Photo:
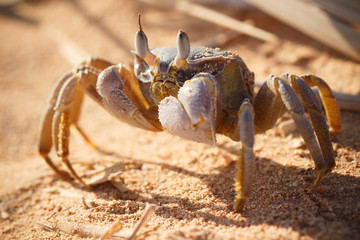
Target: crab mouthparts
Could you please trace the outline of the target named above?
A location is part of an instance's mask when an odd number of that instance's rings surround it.
[[[159,102],[165,98],[169,96],[172,96],[177,97],[178,92],[179,90],[179,86],[174,82],[170,80],[156,80],[152,85],[152,90],[156,100]]]

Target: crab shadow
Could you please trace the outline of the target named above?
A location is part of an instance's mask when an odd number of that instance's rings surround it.
[[[360,208],[358,201],[360,194],[360,178],[335,173],[331,173],[314,192],[308,194],[307,189],[311,186],[315,176],[315,171],[296,167],[288,167],[275,163],[271,159],[257,158],[255,162],[255,174],[252,189],[252,195],[245,207],[240,213],[242,218],[225,217],[233,212],[232,203],[234,199],[233,184],[233,176],[235,172],[235,163],[226,167],[218,168],[216,174],[202,174],[169,164],[161,164],[162,168],[187,176],[198,178],[205,183],[213,196],[225,204],[212,204],[192,201],[185,197],[173,196],[165,194],[154,194],[150,197],[143,197],[141,193],[136,191],[124,191],[127,193],[120,193],[115,189],[105,192],[103,183],[96,191],[99,197],[134,201],[139,205],[147,203],[158,205],[156,214],[165,218],[172,218],[178,220],[186,220],[190,221],[201,218],[205,221],[225,226],[243,227],[263,224],[286,227],[290,227],[299,233],[308,232],[309,228],[315,234],[316,230],[325,222],[340,224],[349,228],[352,233],[360,237],[360,232],[357,228],[360,223]],[[223,211],[225,215],[220,216],[210,213],[214,211]],[[155,164],[145,161],[139,161],[148,164]],[[316,219],[309,222],[307,218]],[[204,207],[211,211],[203,211]],[[113,188],[109,184],[107,188]],[[349,211],[349,206],[353,206]],[[134,211],[139,210],[135,207]],[[332,190],[336,188],[341,190]]]
[[[360,236],[360,232],[358,228],[360,224],[360,205],[358,201],[360,197],[360,178],[348,175],[344,175],[334,172],[330,173],[312,193],[308,194],[307,190],[311,187],[315,178],[315,170],[298,167],[290,167],[279,164],[267,158],[255,158],[254,176],[251,196],[244,209],[239,213],[233,213],[232,205],[235,195],[233,188],[234,182],[233,178],[236,171],[235,163],[214,169],[214,173],[206,174],[165,163],[156,163],[148,161],[129,158],[127,160],[141,164],[151,164],[158,165],[163,169],[188,177],[194,177],[200,179],[207,187],[216,200],[213,204],[193,201],[185,197],[173,196],[166,194],[154,194],[150,197],[144,197],[140,191],[129,190],[122,193],[114,189],[110,193],[111,198],[129,200],[142,204],[148,203],[157,205],[156,214],[166,218],[181,220],[185,219],[189,221],[200,218],[208,222],[212,222],[218,225],[241,227],[263,224],[291,228],[301,234],[314,234],[321,229],[321,224],[328,223],[332,226],[341,226],[349,236],[353,235]],[[339,134],[334,141],[343,147],[352,133],[346,131]],[[103,185],[95,189],[99,197],[109,198],[109,193],[103,194]],[[219,217],[211,212],[221,211],[225,213]],[[227,217],[227,214],[238,214],[242,217]],[[229,148],[228,151],[232,152],[238,150]],[[357,149],[357,144],[349,147]],[[124,156],[115,156],[123,160]]]

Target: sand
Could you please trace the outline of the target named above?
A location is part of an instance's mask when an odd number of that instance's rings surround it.
[[[0,173],[0,239],[79,239],[79,229],[105,230],[117,222],[123,223],[123,230],[131,231],[142,216],[147,203],[156,206],[156,211],[150,219],[139,238],[154,239],[360,239],[360,113],[342,111],[343,129],[332,138],[336,156],[337,166],[312,194],[305,193],[315,178],[314,164],[301,138],[295,130],[283,135],[278,126],[264,134],[256,136],[255,151],[256,155],[252,195],[242,212],[236,213],[232,210],[235,164],[240,145],[225,137],[219,136],[217,147],[191,142],[165,132],[155,133],[134,128],[116,120],[91,100],[85,99],[80,124],[95,143],[114,154],[108,155],[100,153],[89,147],[74,130],[71,135],[70,160],[79,174],[88,180],[96,173],[100,177],[105,168],[117,169],[112,185],[108,182],[96,185],[93,191],[89,191],[76,182],[66,182],[57,177],[37,154],[37,134],[40,116],[45,108],[47,98],[58,77],[73,67],[63,56],[55,39],[58,32],[70,39],[89,54],[107,59],[115,63],[132,61],[130,51],[133,47],[134,35],[137,30],[137,14],[141,11],[143,28],[149,39],[150,48],[175,45],[177,31],[181,29],[187,32],[193,45],[204,45],[224,29],[174,11],[163,11],[131,1],[98,1],[90,3],[83,1],[33,1],[19,4],[6,10],[2,8],[0,18],[0,162],[1,166]],[[277,75],[286,72],[297,74],[314,73],[325,79],[334,90],[354,94],[360,94],[360,65],[268,16],[255,10],[222,9],[227,14],[243,20],[251,20],[255,25],[278,35],[282,40],[280,46],[262,42],[241,34],[221,48],[238,52],[258,79],[262,80],[271,73]],[[44,229],[40,224],[47,224],[56,229]],[[72,231],[71,227],[78,228],[78,232]],[[71,232],[56,231],[60,228]],[[52,152],[51,156],[55,161],[56,157]]]

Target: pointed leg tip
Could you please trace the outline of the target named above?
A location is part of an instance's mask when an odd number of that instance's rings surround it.
[[[66,166],[70,172],[73,178],[74,178],[82,185],[86,188],[91,191],[93,190],[93,188],[82,180],[81,176],[80,178],[79,176],[73,168],[71,164],[68,160],[66,156],[65,155],[62,159],[63,162]]]
[[[77,181],[84,187],[88,190],[91,191],[95,190],[94,189],[93,187],[86,183],[78,176],[74,177],[76,176],[73,177],[76,178]]]
[[[105,150],[102,148],[97,146],[93,147],[95,148],[95,150],[102,154],[106,155],[111,156],[115,155],[115,153],[111,151]]]
[[[245,205],[249,198],[250,197],[244,196],[240,196],[242,197],[237,197],[235,200],[233,207],[235,212],[241,212],[243,209]]]
[[[66,181],[72,181],[73,179],[73,177],[67,172],[58,168],[52,161],[49,156],[45,153],[40,152],[40,154],[44,159],[45,161],[48,165],[56,174],[58,176],[62,179]]]
[[[61,170],[60,169],[57,173],[58,176],[60,176],[60,178],[66,181],[73,181],[74,179],[68,172]]]
[[[319,169],[321,170],[317,170],[317,172],[316,181],[315,179],[313,186],[306,192],[309,194],[314,190],[315,190],[318,185],[319,185],[322,180],[331,170],[327,169]]]
[[[85,187],[89,190],[92,191],[95,189],[93,187],[89,185],[84,182],[82,183],[84,186]]]
[[[84,182],[76,173],[76,176],[74,176],[79,183],[87,189],[91,191],[95,190],[93,188],[93,187]]]

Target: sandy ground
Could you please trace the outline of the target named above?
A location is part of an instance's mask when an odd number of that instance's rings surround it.
[[[252,195],[243,212],[237,213],[232,212],[233,190],[233,178],[239,145],[224,137],[218,138],[218,147],[212,148],[206,145],[190,142],[164,132],[154,133],[132,128],[116,120],[90,100],[85,101],[80,125],[99,146],[115,154],[104,155],[88,147],[81,137],[75,134],[71,138],[71,161],[78,172],[86,178],[95,172],[115,164],[120,170],[114,185],[107,183],[97,185],[94,191],[88,191],[78,184],[61,181],[46,165],[36,152],[39,120],[51,89],[57,78],[73,66],[65,59],[54,40],[59,32],[73,41],[92,56],[100,56],[115,63],[132,61],[128,50],[133,49],[133,38],[137,28],[137,13],[142,12],[143,30],[147,33],[151,47],[174,45],[177,32],[180,28],[188,33],[193,45],[201,45],[210,42],[215,34],[226,30],[173,11],[162,11],[130,1],[77,1],[35,1],[19,4],[11,8],[1,8],[0,23],[0,182],[0,239],[77,239],[79,235],[43,229],[38,223],[45,223],[58,227],[71,226],[106,229],[116,222],[122,222],[125,229],[132,229],[143,213],[147,203],[157,205],[157,210],[144,229],[149,239],[360,239],[360,113],[342,111],[343,129],[333,139],[337,164],[334,170],[312,194],[305,194],[314,179],[313,163],[301,139],[295,131],[286,137],[281,135],[276,127],[264,135],[256,136],[255,150],[257,157],[255,161],[255,173]],[[273,19],[254,10],[223,9],[226,13],[239,19],[250,19],[254,24],[277,34],[283,41],[279,47],[241,35],[221,48],[238,51],[258,79],[264,79],[269,73],[278,74],[285,72],[300,74],[313,72],[324,78],[334,90],[354,94],[360,94],[360,65]]]

